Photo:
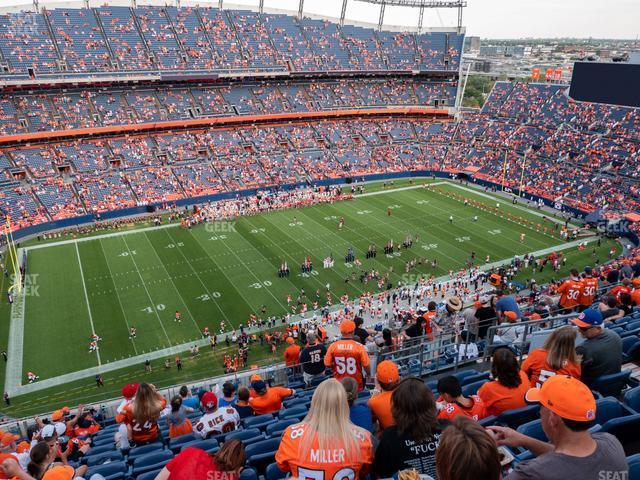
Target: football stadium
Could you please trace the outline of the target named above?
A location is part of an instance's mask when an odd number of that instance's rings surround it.
[[[224,480],[337,479],[640,479],[640,98],[640,46],[596,59],[551,41],[569,63],[552,63],[560,55],[522,64],[551,50],[505,46],[476,48],[464,22],[465,0],[341,0],[331,14],[318,13],[310,1],[235,6],[223,2],[33,2],[0,2],[0,343],[3,402],[0,411],[0,478],[115,480],[211,479],[224,474]],[[516,65],[518,74],[471,74],[490,64],[491,48],[506,52],[492,66]]]

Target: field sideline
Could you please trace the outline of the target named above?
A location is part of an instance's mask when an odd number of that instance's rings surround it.
[[[287,293],[295,298],[303,287],[310,303],[315,300],[315,291],[330,283],[334,304],[344,292],[352,298],[365,291],[377,292],[376,284],[364,285],[357,280],[344,283],[356,267],[341,260],[350,245],[365,268],[386,272],[391,266],[394,285],[403,278],[405,262],[412,258],[438,259],[438,268],[424,267],[413,269],[410,274],[432,274],[437,277],[461,268],[473,249],[480,260],[490,253],[492,262],[525,253],[547,249],[564,243],[559,239],[443,195],[455,191],[493,206],[496,198],[480,192],[463,192],[457,184],[448,183],[431,189],[401,187],[339,203],[240,218],[228,226],[201,225],[190,230],[168,225],[158,228],[133,230],[46,244],[28,244],[28,274],[37,294],[26,297],[21,363],[7,379],[5,388],[24,384],[27,370],[36,372],[43,380],[118,362],[118,366],[141,364],[150,352],[171,348],[171,355],[203,337],[200,333],[205,326],[218,333],[220,321],[225,320],[228,332],[265,306],[268,315],[281,315],[287,311]],[[412,249],[387,257],[381,254],[382,244],[391,238],[398,244],[408,234],[421,237]],[[540,223],[539,212],[521,210],[502,199],[504,211]],[[49,346],[57,345],[66,352],[51,363],[40,345],[44,338]],[[89,336],[93,330],[103,337],[98,354],[88,352]],[[299,265],[306,254],[312,256],[315,274],[299,274]],[[287,260],[292,272],[290,279],[279,279],[275,271],[282,260]],[[379,253],[376,259],[364,260],[367,244],[376,243]],[[322,270],[322,259],[331,252],[337,261],[333,269]],[[138,328],[137,339],[128,339],[129,326]],[[343,215],[346,227],[338,232],[337,221]],[[175,310],[182,312],[182,324],[173,320]],[[17,348],[8,349],[14,361],[21,352]],[[527,233],[524,244],[518,240],[521,232]],[[453,224],[447,220],[450,214],[454,216]]]

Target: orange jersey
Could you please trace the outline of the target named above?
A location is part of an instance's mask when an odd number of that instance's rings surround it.
[[[158,428],[157,421],[149,420],[143,423],[138,422],[133,415],[132,404],[129,404],[124,407],[123,413],[124,417],[124,423],[132,426],[132,440],[136,443],[147,443],[155,440],[158,436]],[[162,410],[166,407],[166,401],[163,397],[162,402]]]
[[[589,277],[582,280],[582,285],[583,285],[580,297],[580,305],[587,307],[593,304],[595,299],[598,288],[598,278]]]
[[[581,365],[567,362],[560,370],[554,370],[547,362],[547,351],[543,349],[534,349],[523,362],[520,369],[525,373],[530,380],[531,387],[541,387],[544,382],[550,377],[558,374],[571,376],[580,380],[581,370]]]
[[[301,348],[297,345],[291,345],[285,349],[283,356],[285,360],[285,365],[288,367],[296,365],[299,363],[299,359]]]
[[[476,395],[472,395],[467,398],[472,401],[471,406],[466,407],[456,402],[452,403],[445,403],[441,410],[439,411],[438,416],[439,419],[443,419],[452,420],[459,415],[463,415],[477,421],[482,419],[488,416],[486,406],[480,397]]]
[[[562,283],[562,284],[558,289],[558,291],[561,295],[559,302],[560,306],[564,308],[572,308],[578,305],[581,297],[582,291],[582,282],[570,279]]]
[[[368,404],[375,418],[380,423],[380,430],[384,430],[386,428],[395,424],[395,422],[391,410],[391,401],[392,391],[382,391],[382,392],[370,398]]]
[[[631,299],[636,305],[640,305],[640,288],[638,288],[631,292]]]
[[[309,443],[310,447],[307,452],[301,451],[307,443],[307,425],[303,423],[288,426],[283,435],[275,459],[280,469],[291,473],[292,477],[317,480],[329,480],[356,479],[366,474],[373,460],[373,448],[370,434],[361,428],[353,426],[353,433],[357,447],[347,459],[347,453],[343,445],[338,442],[332,442],[329,448],[320,449],[317,435]]]
[[[478,391],[478,395],[483,401],[487,409],[488,415],[498,415],[504,411],[524,407],[526,406],[525,395],[530,386],[530,381],[524,372],[520,371],[520,375],[521,381],[520,385],[514,388],[508,388],[496,381],[490,381],[481,386]]]
[[[282,400],[287,397],[293,394],[293,390],[283,387],[270,387],[264,395],[256,395],[250,398],[249,403],[256,415],[278,412],[282,407]]]
[[[369,366],[370,362],[370,358],[363,345],[353,340],[348,339],[344,340],[339,340],[331,344],[328,349],[324,361],[326,366],[332,368],[334,378],[340,380],[345,377],[353,377],[358,383],[360,390],[364,389],[364,382],[362,369]]]

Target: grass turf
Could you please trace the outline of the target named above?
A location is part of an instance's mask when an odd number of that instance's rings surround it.
[[[113,396],[127,379],[143,377],[141,366],[145,352],[198,339],[205,325],[215,332],[224,318],[228,332],[265,306],[268,315],[285,314],[287,293],[296,298],[303,287],[311,304],[316,297],[315,292],[329,282],[335,300],[345,292],[351,297],[366,291],[377,291],[376,284],[362,285],[358,280],[345,282],[357,268],[341,261],[350,245],[365,268],[384,272],[393,266],[392,283],[403,279],[405,261],[415,257],[438,260],[438,269],[423,266],[410,273],[439,275],[461,268],[473,249],[479,260],[490,254],[492,261],[561,244],[561,239],[544,234],[472,206],[467,206],[444,194],[455,192],[493,206],[496,201],[443,184],[436,191],[420,188],[357,198],[352,201],[241,218],[223,228],[201,225],[190,230],[174,227],[129,233],[33,250],[28,254],[28,272],[37,276],[38,295],[26,299],[23,375],[32,370],[43,379],[129,357],[140,357],[133,366],[105,374],[106,388],[89,392],[85,385],[94,385],[92,377],[14,399],[14,407],[4,410],[14,415],[37,412],[63,402],[92,401]],[[159,386],[221,373],[220,361],[212,352],[191,361],[193,365],[182,372],[157,370],[147,376]],[[421,236],[412,249],[388,257],[382,254],[383,243],[390,239],[400,243],[407,234]],[[503,210],[539,223],[539,217],[501,201]],[[94,329],[102,338],[99,356],[88,352],[89,336]],[[306,255],[311,255],[316,273],[309,275],[299,274],[299,265]],[[279,279],[275,273],[282,260],[288,261],[292,273],[289,279]],[[331,252],[337,260],[335,268],[322,270],[322,259]],[[363,259],[368,244],[375,243],[379,251],[377,259]],[[251,354],[250,364],[268,357],[265,347]],[[570,252],[572,261],[586,258],[586,252]],[[135,341],[128,338],[129,325],[139,330]],[[173,320],[175,310],[182,312],[182,324]],[[345,228],[338,230],[338,218],[345,217]],[[371,192],[382,188],[379,183],[366,189]],[[524,245],[518,238],[523,231],[527,236]],[[408,186],[406,182],[395,182],[395,187]]]

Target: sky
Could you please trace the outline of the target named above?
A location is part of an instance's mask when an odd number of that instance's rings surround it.
[[[637,39],[640,35],[640,0],[467,0],[468,6],[465,10],[463,22],[467,29],[467,35],[487,38],[564,37]],[[379,6],[353,0],[349,0],[347,18],[359,21],[378,23]],[[385,25],[417,25],[418,9],[387,6],[385,16]],[[326,16],[339,17],[342,0],[305,0],[305,12]],[[426,9],[424,26],[447,27],[456,24],[456,11],[447,9]],[[265,8],[298,11],[298,0],[265,0]],[[226,4],[258,6],[258,0],[225,0]],[[29,0],[0,0],[0,7],[29,4]],[[171,3],[175,0],[138,0],[138,4],[151,3]],[[40,0],[40,5],[51,5],[58,2],[54,0]],[[209,3],[217,5],[218,0],[197,0],[202,5]],[[91,0],[91,6],[99,6],[105,0]],[[126,4],[127,0],[110,0],[111,4]]]

